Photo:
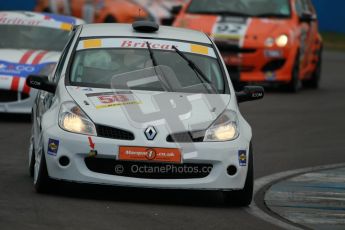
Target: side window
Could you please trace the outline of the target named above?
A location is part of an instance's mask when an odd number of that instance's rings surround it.
[[[305,12],[311,12],[309,13],[313,12],[311,11],[309,3],[311,3],[307,0],[301,0],[302,4],[302,11]]]
[[[296,10],[298,16],[302,16],[304,9],[303,11],[303,7],[302,0],[296,0],[295,4]]]
[[[316,13],[316,12],[311,0],[306,0],[307,8],[308,6],[308,11],[314,14]]]
[[[74,39],[75,35],[75,31],[73,31],[71,36],[62,53],[58,63],[56,69],[55,73],[53,77],[53,82],[58,82],[61,76],[61,73],[63,69],[65,62],[66,59],[69,51]]]

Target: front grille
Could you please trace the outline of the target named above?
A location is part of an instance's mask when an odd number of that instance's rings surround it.
[[[232,54],[230,53],[252,53],[256,52],[256,49],[250,48],[242,48],[237,45],[233,45],[221,43],[216,43],[217,46],[219,50],[222,54],[228,53]]]
[[[24,100],[30,97],[30,95],[22,92],[23,93],[20,93],[21,100]]]
[[[0,90],[0,102],[13,102],[18,101],[19,97],[18,98],[18,93],[17,91],[5,90]]]
[[[133,133],[128,131],[112,127],[101,125],[96,125],[97,135],[100,137],[115,139],[126,140],[134,140],[135,138]]]
[[[246,72],[252,72],[256,69],[255,68],[254,66],[245,66],[243,65],[239,66],[231,65],[226,66],[228,67],[228,70],[231,75],[231,73]]]
[[[203,142],[204,138],[204,133],[200,132],[199,134],[194,134],[194,135],[190,132],[180,132],[182,133],[178,133],[172,134],[167,136],[166,141],[169,142],[187,143],[196,142]]]
[[[89,170],[98,173],[127,177],[149,179],[182,179],[203,178],[208,176],[213,168],[212,164],[196,164],[192,163],[178,164],[160,163],[142,162],[118,161],[114,159],[99,158],[95,157],[96,158],[85,158],[85,164]]]
[[[9,90],[5,90],[1,89],[0,92],[0,102],[6,103],[7,102],[14,102],[27,99],[31,95],[21,92]]]
[[[262,69],[263,72],[274,71],[278,70],[283,67],[286,61],[286,59],[275,59],[277,60],[273,60],[267,63]]]

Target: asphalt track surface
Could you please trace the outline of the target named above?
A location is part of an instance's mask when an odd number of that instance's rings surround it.
[[[212,192],[204,192],[126,189],[98,186],[85,186],[70,184],[57,184],[55,191],[43,195],[35,193],[27,168],[27,151],[31,125],[27,117],[10,115],[0,115],[0,230],[12,229],[84,229],[218,229],[277,229],[276,226],[250,215],[245,208],[229,207],[223,206],[220,194]],[[345,54],[325,53],[324,58],[322,83],[320,90],[303,90],[296,95],[277,91],[268,92],[264,100],[241,105],[242,113],[251,124],[254,132],[255,176],[257,178],[279,172],[306,167],[345,162],[345,88]],[[263,194],[258,194],[255,199],[259,205],[263,198]]]

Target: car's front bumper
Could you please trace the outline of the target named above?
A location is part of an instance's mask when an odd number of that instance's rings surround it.
[[[277,82],[280,83],[287,83],[291,81],[292,73],[292,69],[294,65],[296,53],[293,50],[276,48],[249,48],[243,47],[233,51],[229,50],[225,51],[221,51],[224,61],[228,68],[232,80],[242,82],[247,82],[264,83],[262,82],[271,83]]]
[[[234,190],[243,189],[247,173],[247,166],[240,166],[239,155],[239,151],[245,151],[249,160],[249,141],[240,137],[233,141],[220,143],[193,143],[195,152],[185,153],[182,149],[183,159],[183,163],[208,164],[212,164],[213,167],[209,175],[203,178],[183,179],[157,179],[129,177],[99,173],[90,170],[85,164],[85,160],[90,152],[90,149],[88,136],[70,133],[64,131],[57,126],[52,126],[44,131],[43,137],[48,173],[51,178],[62,180],[84,183],[103,184],[108,185],[138,187],[153,188],[178,189],[219,190]],[[176,148],[176,143],[167,143],[158,145],[148,141],[127,141],[103,138],[99,137],[91,137],[98,154],[95,158],[104,158],[116,160],[119,146],[148,146],[153,147]],[[58,150],[56,156],[48,154],[48,144],[49,138],[58,141]],[[70,160],[69,165],[64,167],[59,164],[59,160],[61,156],[67,156]],[[232,176],[228,175],[227,168],[231,165],[235,166],[237,170],[236,174]]]

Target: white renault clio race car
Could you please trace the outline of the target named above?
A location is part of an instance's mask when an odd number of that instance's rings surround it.
[[[68,40],[69,35],[74,25],[83,23],[80,19],[52,14],[37,13],[21,11],[8,12],[4,11],[0,13],[0,31],[1,35],[0,44],[0,112],[19,113],[31,113],[32,106],[36,97],[37,91],[29,88],[25,83],[27,76],[31,74],[49,74],[54,67],[60,56],[60,54]]]
[[[34,184],[37,191],[42,192],[49,188],[52,179],[83,183],[152,188],[205,190],[215,190],[224,192],[225,201],[232,204],[247,205],[252,201],[253,181],[253,156],[251,146],[252,131],[249,125],[239,112],[237,103],[262,98],[264,94],[262,87],[247,87],[241,92],[235,93],[225,66],[217,49],[211,39],[203,33],[190,30],[159,26],[152,22],[137,22],[132,25],[124,24],[93,24],[80,26],[75,32],[64,51],[56,69],[50,76],[33,75],[28,77],[27,84],[35,89],[41,89],[33,109],[33,130],[29,155],[30,161],[30,171],[34,178]]]

